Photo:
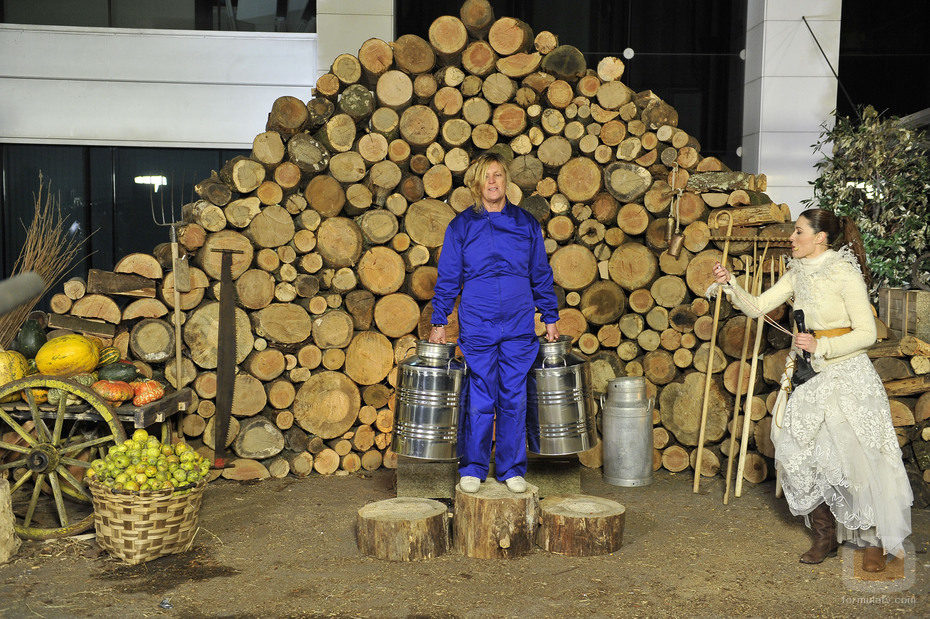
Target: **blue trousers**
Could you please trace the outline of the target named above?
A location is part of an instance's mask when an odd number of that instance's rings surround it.
[[[538,353],[539,345],[535,335],[505,336],[493,343],[460,342],[469,370],[466,390],[465,414],[459,434],[460,475],[477,477],[483,481],[488,475],[494,424],[496,412],[496,434],[495,469],[497,479],[501,481],[517,476],[526,476],[526,393],[527,375]]]

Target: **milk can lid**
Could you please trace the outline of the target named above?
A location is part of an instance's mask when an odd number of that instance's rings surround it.
[[[539,336],[540,350],[540,354],[544,357],[548,357],[568,354],[571,349],[571,337],[567,335],[561,335],[555,342],[548,342],[545,336]]]
[[[641,393],[645,394],[646,390],[646,382],[644,377],[635,376],[633,377],[619,377],[609,380],[607,384],[608,392],[613,393]]]
[[[431,343],[425,340],[418,340],[416,344],[417,356],[435,359],[448,360],[454,356],[456,344],[445,344]]]

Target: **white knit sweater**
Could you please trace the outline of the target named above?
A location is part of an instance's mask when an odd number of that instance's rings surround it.
[[[828,250],[815,258],[796,259],[789,261],[786,273],[770,288],[758,296],[753,296],[738,285],[734,277],[723,287],[734,306],[753,319],[768,312],[794,297],[794,309],[804,310],[807,329],[824,330],[848,327],[853,330],[843,335],[816,338],[817,346],[813,358],[814,369],[820,371],[823,367],[849,358],[864,351],[876,341],[876,328],[865,283],[855,257],[847,246],[839,251]],[[708,297],[715,291],[715,283],[708,291]]]

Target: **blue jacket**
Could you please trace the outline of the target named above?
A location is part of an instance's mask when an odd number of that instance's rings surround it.
[[[471,341],[499,341],[502,336],[534,335],[534,311],[539,308],[544,323],[556,323],[559,317],[553,286],[553,274],[545,253],[540,224],[528,213],[508,202],[500,213],[476,213],[472,207],[457,215],[447,227],[438,265],[438,278],[434,290],[432,324],[445,324],[457,297],[461,293],[458,317],[462,337]]]

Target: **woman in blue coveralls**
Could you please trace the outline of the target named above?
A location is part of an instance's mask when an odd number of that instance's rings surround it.
[[[534,310],[538,308],[546,325],[546,338],[553,342],[559,335],[555,324],[559,318],[551,270],[545,253],[540,225],[530,214],[507,201],[506,190],[509,181],[506,163],[497,154],[487,153],[476,159],[474,180],[469,186],[475,198],[475,206],[457,215],[447,227],[438,265],[438,279],[435,287],[430,342],[444,343],[447,320],[457,296],[461,294],[458,316],[460,331],[459,343],[469,368],[467,407],[460,436],[460,487],[465,492],[476,492],[489,471],[493,422],[497,413],[495,463],[496,477],[515,493],[526,491],[526,392],[527,376],[540,347],[534,330]]]

